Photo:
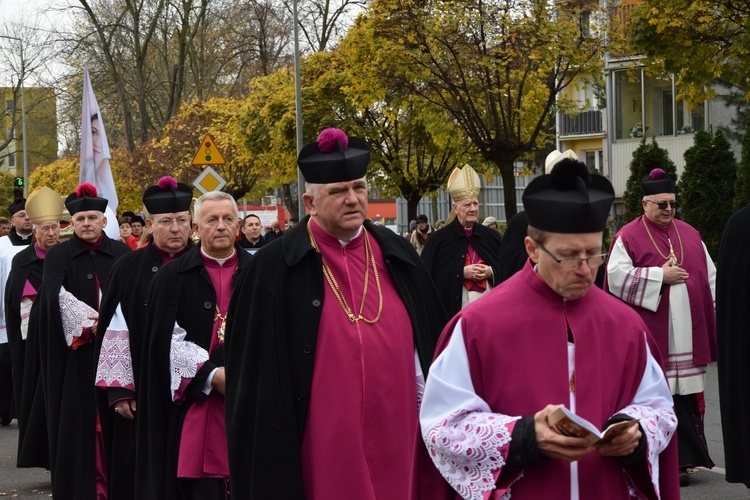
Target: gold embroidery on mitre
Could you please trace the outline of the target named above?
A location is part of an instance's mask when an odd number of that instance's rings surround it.
[[[453,201],[459,201],[468,198],[477,198],[479,195],[481,184],[479,176],[473,168],[467,164],[461,169],[455,168],[450,177],[448,183],[448,190]]]

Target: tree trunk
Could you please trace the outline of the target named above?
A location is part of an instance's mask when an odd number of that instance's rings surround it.
[[[514,161],[505,155],[496,155],[493,156],[493,161],[497,166],[500,172],[503,186],[505,213],[506,221],[509,221],[517,212],[516,205],[517,201],[515,183],[515,174]]]

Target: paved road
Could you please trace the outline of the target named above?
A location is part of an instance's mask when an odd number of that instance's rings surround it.
[[[750,499],[750,490],[741,485],[727,483],[724,479],[724,459],[719,410],[718,391],[715,366],[709,367],[706,394],[706,433],[710,451],[717,466],[712,470],[699,470],[691,476],[691,484],[681,490],[683,500],[697,500],[712,499],[731,500]],[[0,498],[37,499],[41,497],[51,497],[49,473],[40,469],[19,469],[15,467],[17,431],[16,420],[9,427],[0,427]]]

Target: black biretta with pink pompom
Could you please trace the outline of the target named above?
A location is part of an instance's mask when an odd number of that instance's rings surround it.
[[[673,179],[667,172],[660,168],[655,168],[650,171],[649,175],[643,177],[641,182],[644,193],[645,196],[665,193],[675,193],[675,184]]]
[[[188,211],[192,202],[193,192],[189,186],[183,183],[178,183],[172,176],[165,176],[160,178],[157,184],[146,189],[143,196],[143,202],[150,215]]]
[[[589,233],[600,232],[604,229],[614,197],[614,190],[610,182],[603,176],[590,174],[585,164],[579,161],[567,158],[557,163],[549,174],[540,176],[531,181],[525,190],[522,199],[529,221],[529,225],[540,230],[559,233]]]
[[[307,183],[324,184],[349,181],[362,178],[366,175],[370,154],[369,147],[363,139],[355,138],[349,138],[342,130],[335,128],[329,128],[324,130],[319,134],[317,142],[311,143],[302,148],[298,156],[298,165]]]
[[[105,212],[108,202],[107,198],[99,197],[96,187],[92,183],[85,182],[78,185],[74,193],[70,194],[65,201],[65,205],[71,216],[79,212],[94,210],[102,212]]]

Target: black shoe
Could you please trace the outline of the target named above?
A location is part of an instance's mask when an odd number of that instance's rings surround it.
[[[679,473],[679,481],[680,487],[688,486],[690,483],[690,479],[689,474],[687,470],[680,470]]]

